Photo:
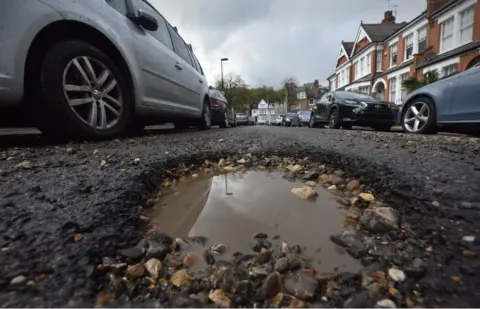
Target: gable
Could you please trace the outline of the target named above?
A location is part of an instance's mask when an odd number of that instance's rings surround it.
[[[347,55],[343,55],[340,59],[338,59],[336,67],[338,67],[342,65],[348,61],[347,57],[345,56]]]
[[[362,40],[358,41],[356,45],[355,46],[355,50],[354,50],[352,55],[354,55],[356,54],[366,46],[370,44],[370,42],[367,37],[364,37]]]
[[[362,47],[362,48],[367,45],[372,42],[371,38],[370,38],[365,30],[366,29],[363,29],[362,25],[360,25],[358,30],[354,45],[350,57],[354,55],[357,51],[361,49],[361,48],[357,48],[357,46],[360,42],[361,46],[363,43],[364,45],[366,41],[368,43]]]

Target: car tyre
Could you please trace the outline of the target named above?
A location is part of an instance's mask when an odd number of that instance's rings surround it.
[[[436,122],[436,113],[435,106],[432,100],[426,97],[419,97],[407,105],[405,107],[401,117],[401,124],[404,132],[416,134],[435,134],[439,131]],[[428,117],[423,126],[419,129],[415,131],[412,131],[413,127],[406,123],[408,117],[413,117],[413,111],[411,110],[413,106],[420,108],[419,113],[424,106],[426,110],[421,115],[427,111]]]
[[[219,124],[220,128],[228,128],[230,125],[228,118],[228,114],[226,110],[225,110],[223,118],[223,121]]]
[[[330,112],[329,117],[328,127],[331,129],[338,129],[342,126],[341,125],[339,118],[339,111],[337,108],[333,108]]]
[[[34,104],[33,109],[37,118],[37,127],[45,134],[57,137],[66,137],[78,139],[92,139],[96,140],[113,138],[124,134],[128,127],[133,113],[133,94],[130,87],[128,87],[123,74],[109,57],[91,44],[78,40],[60,41],[48,51],[41,65],[39,82],[35,89],[40,97],[38,104]],[[104,81],[102,73],[109,74]]]
[[[199,121],[198,129],[201,130],[209,130],[211,127],[211,114],[209,101],[206,99],[205,99],[202,110],[202,116],[200,120]]]

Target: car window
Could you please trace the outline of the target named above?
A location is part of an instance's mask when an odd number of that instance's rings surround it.
[[[307,111],[305,110],[303,111],[299,111],[298,114],[301,115],[310,115],[311,111]]]
[[[126,2],[125,0],[105,0],[110,6],[123,15],[125,15],[126,16],[128,11],[127,9]]]
[[[191,47],[187,46],[187,50],[188,50],[191,61],[191,63],[194,69],[198,72],[200,71],[195,60],[193,56],[193,51],[189,48]]]
[[[337,97],[341,99],[374,99],[374,98],[366,94],[353,92],[343,91],[337,91],[339,92],[335,92],[335,97]]]
[[[157,20],[158,24],[158,28],[156,31],[152,31],[144,30],[149,33],[154,37],[161,42],[173,51],[173,47],[172,40],[169,33],[167,28],[167,24],[164,18],[148,3],[142,0],[134,0],[135,8],[144,10],[149,13],[153,15]]]
[[[193,59],[196,64],[197,68],[198,68],[198,72],[202,75],[204,75],[203,70],[197,58],[193,52],[192,53]]]
[[[172,39],[175,52],[184,60],[188,63],[193,67],[194,67],[188,48],[183,40],[175,30],[169,25],[168,28],[170,32]]]
[[[326,103],[330,102],[328,100],[328,96],[331,95],[331,92],[328,92],[324,94],[320,100],[320,103]]]

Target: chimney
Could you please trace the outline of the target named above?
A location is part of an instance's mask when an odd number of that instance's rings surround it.
[[[319,89],[319,82],[317,78],[314,82],[313,87],[314,97],[318,97]]]
[[[451,0],[427,0],[427,10],[426,15],[427,13],[427,18],[429,17],[437,10]]]
[[[384,18],[381,22],[381,24],[395,24],[395,20],[396,20],[395,16],[393,15],[393,11],[389,10],[384,13]]]

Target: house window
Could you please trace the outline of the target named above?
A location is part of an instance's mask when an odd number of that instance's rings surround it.
[[[453,74],[457,72],[457,64],[454,64],[443,67],[442,72],[442,77],[446,77]]]
[[[453,28],[454,24],[454,17],[452,17],[448,19],[448,20],[441,24],[441,33],[442,31],[441,38],[441,51],[445,51],[453,48],[454,46]]]
[[[360,61],[360,77],[363,77],[365,75],[364,72],[364,60],[365,60],[363,57]]]
[[[426,48],[426,26],[424,26],[418,30],[418,40],[417,44],[418,52],[421,52],[425,50]]]
[[[370,54],[366,56],[366,74],[370,73],[371,71],[371,56]]]
[[[309,105],[314,105],[314,100],[312,99],[309,100]]]
[[[382,61],[383,51],[379,50],[378,52],[377,50],[376,61],[376,70],[377,72],[382,71]]]
[[[405,37],[405,61],[411,59],[413,56],[413,34],[411,34]]]
[[[390,48],[390,66],[393,66],[397,64],[397,43],[394,43]]]
[[[366,94],[370,93],[369,92],[369,87],[367,86],[363,87],[359,87],[358,92]]]
[[[357,79],[360,78],[360,73],[359,68],[360,70],[359,63],[360,62],[356,62],[355,65],[355,78],[353,79]]]
[[[297,94],[297,98],[300,99],[305,99],[306,97],[306,96],[305,92],[301,91],[303,92],[298,92]]]
[[[474,8],[472,7],[460,13],[460,44],[462,45],[471,42],[473,37],[473,30],[474,12]]]
[[[346,71],[346,79],[345,84],[351,83],[350,82],[350,68],[347,68]]]
[[[407,89],[403,87],[403,82],[408,79],[408,73],[405,73],[401,75],[400,78],[401,86],[400,84],[401,90],[401,101],[408,95],[408,91]]]
[[[276,114],[275,113],[275,110],[271,110],[270,113],[272,115]]]
[[[395,102],[396,100],[396,77],[394,77],[390,79],[390,100],[391,102]]]

